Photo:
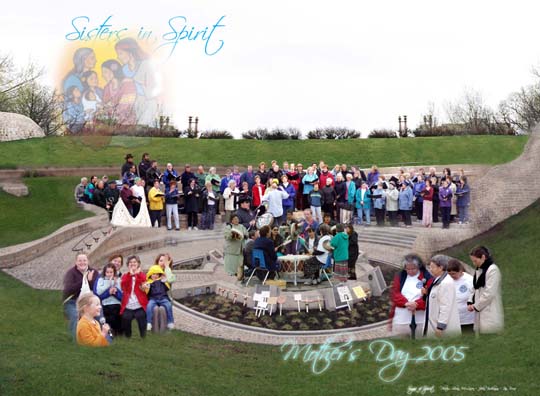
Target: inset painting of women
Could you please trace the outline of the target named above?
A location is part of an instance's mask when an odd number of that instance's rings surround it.
[[[84,107],[82,102],[84,93],[88,88],[87,82],[83,82],[83,75],[88,72],[92,71],[96,63],[96,57],[94,51],[90,48],[83,47],[76,50],[73,57],[73,68],[66,76],[63,81],[62,86],[64,97],[64,107],[63,118],[65,123],[72,132],[80,132],[84,125],[86,119]]]
[[[97,73],[93,70],[84,72],[81,79],[85,88],[82,95],[82,103],[85,114],[85,121],[92,123],[99,114],[102,108],[102,100],[103,90],[98,85],[99,82]]]
[[[136,85],[134,81],[125,77],[121,64],[117,61],[112,59],[103,62],[101,67],[102,71],[102,76],[106,83],[103,91],[102,102],[104,115],[109,119],[114,120],[117,124],[124,125],[135,125],[137,122],[137,117],[135,111],[135,104],[137,97]]]
[[[156,117],[157,113],[158,105],[157,101],[158,89],[154,71],[152,69],[148,55],[142,50],[136,40],[132,38],[125,38],[116,43],[115,48],[118,59],[122,65],[122,70],[125,78],[134,81],[136,90],[135,113],[137,124],[152,125]]]

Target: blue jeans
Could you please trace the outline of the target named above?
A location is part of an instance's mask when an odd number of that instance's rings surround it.
[[[366,224],[370,225],[370,208],[357,208],[358,218],[358,222],[357,224],[361,225],[363,221],[362,216],[362,214],[364,214],[366,219]]]
[[[76,306],[76,300],[71,299],[64,304],[64,313],[65,317],[68,321],[68,329],[74,341],[76,341],[76,331],[78,320],[78,314]]]
[[[172,308],[172,302],[167,298],[163,298],[158,300],[154,299],[150,299],[147,306],[146,313],[147,319],[147,323],[152,323],[153,317],[153,309],[157,306],[162,306],[165,308],[167,316],[167,323],[169,324],[174,323]]]
[[[458,207],[459,217],[459,221],[463,223],[467,221],[468,221],[468,211],[469,207],[467,206],[460,206]]]

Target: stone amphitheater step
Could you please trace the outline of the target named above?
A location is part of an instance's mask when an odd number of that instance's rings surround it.
[[[383,245],[407,249],[411,248],[415,241],[419,230],[415,230],[414,228],[380,227],[374,226],[364,227],[361,226],[354,228],[358,231],[359,243],[364,244]]]

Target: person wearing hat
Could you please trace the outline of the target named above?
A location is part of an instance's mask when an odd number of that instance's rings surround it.
[[[240,208],[236,212],[239,218],[239,223],[243,225],[247,230],[255,225],[255,217],[253,213],[250,209],[250,199],[246,197],[241,197],[239,201]]]
[[[167,277],[160,265],[154,265],[149,268],[146,277],[146,285],[149,285],[145,288],[148,298],[148,303],[146,308],[147,330],[148,331],[152,330],[153,311],[155,307],[164,307],[167,315],[167,329],[174,329],[174,321],[171,301],[168,294],[171,287],[167,281]]]
[[[131,153],[127,153],[125,157],[125,163],[122,165],[121,170],[121,175],[123,175],[127,172],[130,171],[131,167],[135,165],[133,161],[133,156]],[[136,170],[134,172],[136,175]]]
[[[398,222],[397,218],[398,208],[399,192],[396,188],[396,183],[390,180],[389,187],[386,191],[385,189],[386,201],[386,210],[388,214],[391,226],[394,227],[398,226]]]

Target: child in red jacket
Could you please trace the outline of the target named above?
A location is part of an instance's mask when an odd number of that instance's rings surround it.
[[[141,270],[141,263],[138,256],[130,256],[128,259],[128,272],[123,275],[121,279],[121,286],[123,294],[120,312],[122,316],[122,328],[126,337],[130,338],[132,333],[131,328],[131,323],[133,319],[137,320],[138,325],[141,338],[144,338],[146,334],[146,308],[148,303],[148,299],[145,290],[148,286],[146,283],[146,276]]]

